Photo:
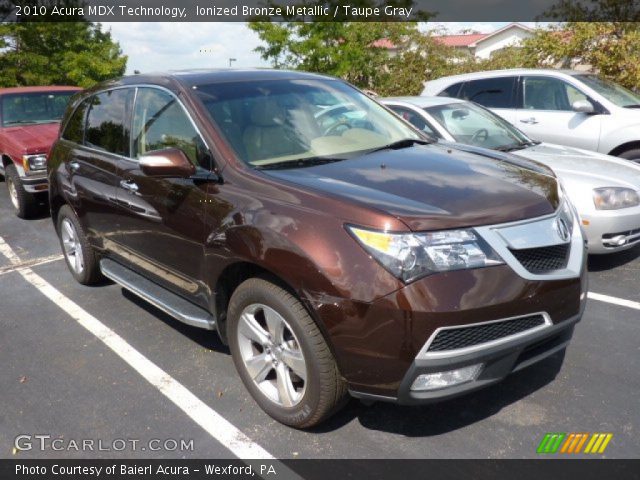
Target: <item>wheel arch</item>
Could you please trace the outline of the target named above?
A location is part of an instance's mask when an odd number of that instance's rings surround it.
[[[640,149],[640,140],[635,140],[637,141],[632,141],[621,144],[616,147],[609,152],[607,155],[618,156],[624,152],[633,149]]]

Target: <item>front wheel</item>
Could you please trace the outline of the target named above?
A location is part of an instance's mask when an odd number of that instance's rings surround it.
[[[25,219],[31,217],[36,213],[38,205],[37,199],[35,195],[26,191],[16,168],[12,163],[5,168],[5,180],[9,192],[9,196],[15,212],[18,217]]]
[[[638,163],[640,163],[640,149],[630,149],[619,154],[619,157]]]
[[[334,358],[319,329],[299,300],[282,288],[264,279],[254,278],[243,282],[233,293],[228,310],[228,327],[230,348],[236,368],[244,384],[261,408],[279,422],[298,428],[308,428],[325,420],[341,406],[346,396],[346,384],[340,375]]]

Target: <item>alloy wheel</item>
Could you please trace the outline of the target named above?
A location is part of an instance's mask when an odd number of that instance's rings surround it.
[[[305,392],[307,376],[307,368],[305,359],[299,343],[292,329],[283,317],[276,310],[263,304],[253,304],[246,307],[240,316],[237,331],[239,349],[244,366],[253,382],[268,399],[280,406],[289,408],[297,405],[302,399]]]
[[[13,205],[16,209],[19,209],[19,202],[17,190],[14,181],[8,176],[7,175],[6,180],[10,198]]]
[[[68,218],[64,218],[61,224],[61,234],[64,252],[69,265],[76,274],[81,274],[84,269],[84,264],[82,248],[76,229],[72,222]]]

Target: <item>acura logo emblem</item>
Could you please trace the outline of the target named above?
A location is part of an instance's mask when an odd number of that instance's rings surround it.
[[[565,242],[569,240],[570,236],[569,228],[568,227],[564,219],[560,218],[557,218],[555,222],[555,226],[556,230],[560,237]]]

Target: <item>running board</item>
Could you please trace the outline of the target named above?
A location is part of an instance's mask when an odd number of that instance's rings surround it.
[[[214,316],[202,308],[173,293],[132,270],[112,260],[106,258],[100,260],[100,268],[103,275],[178,320],[188,325],[209,330],[216,330],[216,322]]]

